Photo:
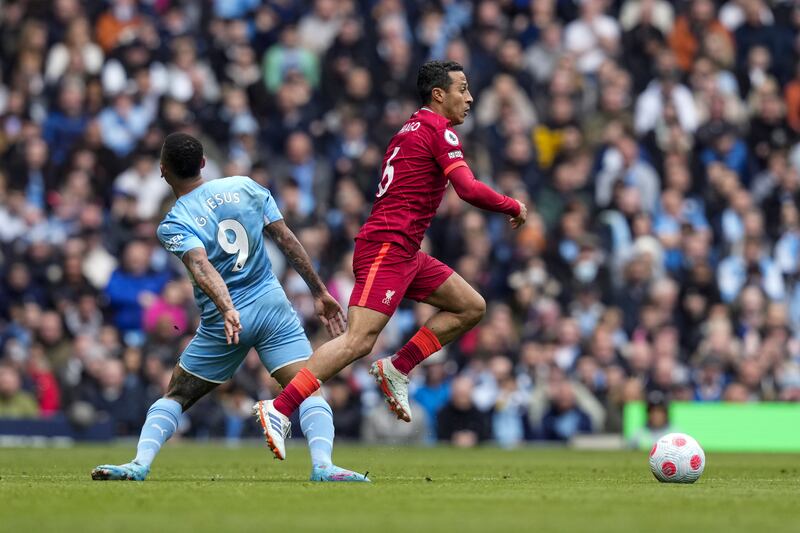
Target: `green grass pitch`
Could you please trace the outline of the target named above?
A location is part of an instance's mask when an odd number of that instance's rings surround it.
[[[128,461],[131,448],[83,446],[69,449],[0,449],[0,532],[77,531],[186,532],[217,531],[429,531],[690,532],[726,531],[800,532],[800,455],[758,455],[708,454],[705,474],[695,485],[662,485],[649,472],[646,452],[582,452],[559,449],[528,449],[507,451],[490,448],[463,450],[444,448],[373,448],[337,446],[334,454],[338,465],[369,471],[373,484],[317,484],[308,482],[308,459],[304,447],[290,447],[288,460],[282,463],[271,459],[265,447],[226,448],[221,446],[173,444],[164,447],[147,482],[93,482],[88,474],[95,464]]]

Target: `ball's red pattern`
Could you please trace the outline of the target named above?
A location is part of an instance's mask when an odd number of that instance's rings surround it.
[[[661,470],[663,474],[668,477],[671,477],[675,475],[677,471],[676,465],[672,462],[666,462],[662,464]]]
[[[682,437],[677,437],[673,439],[673,445],[677,447],[681,447],[686,445],[687,443],[686,439]]]
[[[690,461],[690,465],[693,471],[694,470],[698,470],[702,465],[702,460],[700,456],[695,454],[691,457]]]

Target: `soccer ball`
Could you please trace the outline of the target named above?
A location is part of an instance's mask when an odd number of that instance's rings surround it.
[[[705,458],[704,451],[696,440],[687,434],[677,433],[670,433],[658,439],[652,448],[649,459],[651,471],[659,481],[670,483],[694,483],[703,473],[705,465]]]

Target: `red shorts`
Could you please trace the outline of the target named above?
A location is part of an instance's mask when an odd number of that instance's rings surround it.
[[[397,308],[403,297],[418,301],[424,300],[446,281],[453,272],[451,268],[434,258],[420,251],[411,256],[397,244],[368,241],[357,239],[353,259],[353,269],[355,277],[355,285],[349,302],[350,306],[365,307],[391,316]]]

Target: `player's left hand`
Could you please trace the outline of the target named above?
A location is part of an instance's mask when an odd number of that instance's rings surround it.
[[[223,315],[225,332],[227,344],[239,344],[239,333],[242,329],[239,312],[234,309],[228,309]]]
[[[525,204],[517,199],[517,201],[520,207],[520,212],[518,216],[510,218],[509,221],[513,229],[516,229],[525,224],[527,217],[527,208]]]
[[[345,332],[346,324],[344,312],[338,302],[326,291],[315,299],[314,305],[317,315],[332,337],[337,337]]]

